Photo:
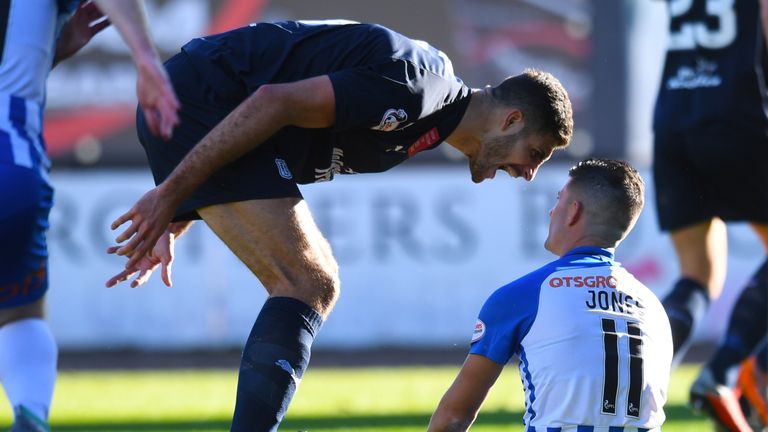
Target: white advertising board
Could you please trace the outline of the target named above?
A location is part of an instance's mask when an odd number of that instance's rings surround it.
[[[566,165],[547,165],[532,184],[501,177],[478,185],[471,183],[466,167],[414,168],[404,166],[380,175],[339,176],[334,182],[301,188],[318,224],[330,241],[341,267],[342,296],[316,342],[317,347],[336,348],[466,346],[476,315],[486,297],[495,289],[555,258],[541,247],[547,234],[548,212],[568,174]],[[157,277],[136,290],[124,284],[107,290],[103,283],[120,269],[125,259],[104,253],[116,235],[108,229],[111,222],[153,185],[147,171],[83,171],[54,173],[53,180],[57,189],[49,236],[50,265],[49,318],[63,349],[110,348],[193,349],[241,347],[266,296],[256,278],[232,255],[201,221],[177,245],[172,288],[165,288]],[[618,259],[661,296],[677,278],[677,265],[669,241],[657,230],[651,186],[649,182],[646,208],[632,235],[619,247]],[[718,338],[735,295],[763,258],[760,247],[744,225],[731,227],[730,271],[723,297],[715,303],[709,318],[697,335],[708,339]]]

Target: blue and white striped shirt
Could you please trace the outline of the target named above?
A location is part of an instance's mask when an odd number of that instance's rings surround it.
[[[605,432],[658,430],[666,418],[662,407],[666,402],[672,355],[672,341],[669,323],[661,303],[654,294],[615,261],[612,251],[594,247],[578,247],[551,263],[495,291],[483,306],[476,324],[470,353],[483,356],[504,365],[515,355],[519,357],[519,370],[525,394],[526,408],[523,420],[528,432]]]

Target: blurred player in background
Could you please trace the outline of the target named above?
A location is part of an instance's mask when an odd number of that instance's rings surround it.
[[[662,305],[654,294],[614,260],[614,250],[634,226],[644,204],[644,184],[638,172],[624,161],[589,159],[579,163],[569,171],[570,179],[558,194],[557,202],[550,212],[549,232],[544,247],[561,258],[495,291],[482,307],[473,333],[470,351],[457,377],[440,402],[430,422],[429,431],[465,431],[473,423],[487,394],[510,359],[517,355],[520,375],[524,387],[526,406],[524,421],[526,431],[565,430],[638,431],[659,430],[665,419],[663,407],[666,402],[672,357],[671,331]]]
[[[443,53],[424,42],[411,39],[381,26],[337,20],[261,23],[188,42],[166,65],[182,104],[180,125],[169,146],[148,135],[143,114],[138,112],[139,139],[146,149],[157,187],[143,196],[133,208],[113,223],[113,229],[130,220],[131,224],[116,240],[126,244],[110,248],[109,252],[130,256],[125,270],[108,281],[109,287],[139,272],[131,286],[141,285],[161,263],[164,283],[170,284],[171,242],[195,219],[201,218],[258,278],[269,293],[243,350],[232,431],[269,431],[277,429],[308,364],[312,342],[340,294],[338,268],[329,245],[316,226],[297,185],[331,180],[335,175],[385,171],[420,152],[446,141],[468,156],[472,180],[478,183],[501,170],[530,181],[556,148],[567,146],[572,132],[572,109],[567,93],[552,75],[531,70],[486,89],[471,89],[454,76],[451,62]]]
[[[768,60],[765,29],[768,22],[767,0],[669,0],[669,44],[654,116],[654,175],[659,223],[662,230],[669,232],[679,260],[681,276],[663,302],[671,323],[677,361],[684,355],[693,329],[704,314],[711,300],[719,296],[725,280],[727,260],[726,221],[748,221],[768,252],[768,117],[766,113],[766,65]],[[748,430],[730,387],[729,373],[750,355],[764,336],[767,328],[768,264],[767,260],[757,270],[735,304],[726,334],[715,356],[709,360],[691,391],[691,403],[709,412],[721,425],[733,430]]]
[[[48,176],[50,166],[42,134],[46,80],[52,66],[74,54],[111,21],[101,20],[106,13],[130,48],[138,71],[137,94],[153,132],[168,138],[175,123],[178,103],[166,74],[147,34],[143,9],[137,1],[115,0],[96,0],[95,4],[76,1],[30,0],[0,1],[0,237],[2,244],[0,251],[0,379],[15,414],[13,432],[48,430],[47,421],[56,376],[57,346],[44,317],[44,299],[48,286],[46,233],[53,192]]]

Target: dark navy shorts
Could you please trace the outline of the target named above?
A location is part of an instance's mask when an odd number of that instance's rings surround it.
[[[183,51],[167,61],[166,67],[181,105],[179,113],[180,123],[175,129],[171,140],[165,141],[151,134],[141,111],[137,110],[137,128],[139,140],[145,149],[156,185],[161,183],[192,148],[233,110],[237,107],[244,98],[232,97],[231,93],[223,95],[203,79]],[[278,151],[279,140],[270,139],[255,149],[216,172],[179,206],[174,221],[198,219],[197,209],[211,205],[248,200],[301,197],[301,193],[283,157]]]
[[[745,221],[761,223],[768,223],[768,136],[764,130],[745,130],[717,123],[684,133],[674,132],[657,132],[655,137],[653,170],[658,218],[661,229],[667,231],[678,229],[717,217],[729,221]]]
[[[1,163],[0,168],[0,236],[2,243],[0,250],[0,308],[16,307],[32,303],[42,298],[48,288],[48,255],[46,241],[46,232],[48,228],[48,216],[52,206],[53,190],[37,170],[11,164]]]

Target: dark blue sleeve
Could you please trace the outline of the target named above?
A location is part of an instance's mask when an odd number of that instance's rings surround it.
[[[432,81],[442,81],[442,79],[422,70],[403,60],[393,60],[388,62],[337,71],[329,74],[334,89],[336,108],[336,118],[334,129],[340,131],[354,129],[377,129],[389,131],[401,128],[415,121],[422,115],[425,95],[431,87],[437,85]],[[394,121],[394,125],[386,123]]]
[[[495,291],[485,303],[480,312],[470,348],[470,353],[484,356],[499,364],[506,364],[512,356],[520,351],[521,342],[531,327],[537,315],[541,285],[549,272],[538,271],[527,275]]]

